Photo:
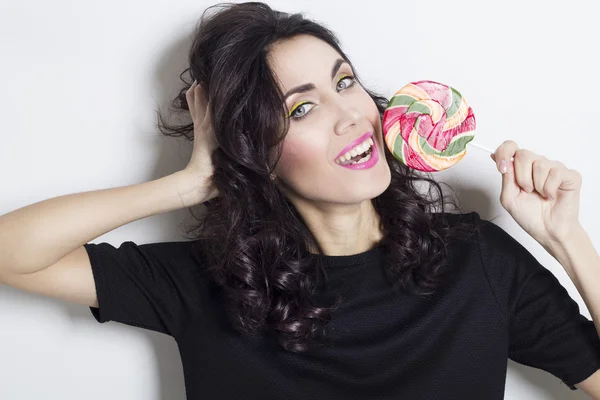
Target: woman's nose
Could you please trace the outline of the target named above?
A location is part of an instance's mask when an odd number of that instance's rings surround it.
[[[347,101],[341,100],[343,101],[338,102],[337,115],[335,130],[337,134],[343,134],[350,128],[359,124],[362,116],[359,110]]]

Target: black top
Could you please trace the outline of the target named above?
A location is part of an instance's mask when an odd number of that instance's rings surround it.
[[[393,291],[382,270],[382,248],[376,247],[363,253],[346,256],[321,256],[327,268],[329,293],[341,291],[348,300],[334,315],[331,325],[336,343],[302,354],[287,352],[273,341],[259,338],[247,339],[229,327],[219,296],[221,292],[201,274],[202,263],[190,242],[138,244],[128,241],[116,248],[107,243],[86,244],[95,280],[99,308],[89,308],[98,322],[114,321],[164,333],[177,341],[183,367],[187,399],[361,399],[462,399],[503,399],[508,359],[549,372],[574,390],[575,386],[600,368],[600,340],[592,322],[580,314],[578,305],[550,271],[545,268],[518,242],[498,226],[482,219],[476,212],[462,215],[472,219],[482,227],[474,238],[452,249],[453,280],[430,300]]]

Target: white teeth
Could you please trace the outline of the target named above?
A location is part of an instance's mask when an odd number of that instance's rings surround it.
[[[346,153],[342,156],[337,159],[336,160],[337,163],[343,163],[353,157],[366,151],[372,146],[375,145],[371,137],[364,142],[354,148],[350,151]]]

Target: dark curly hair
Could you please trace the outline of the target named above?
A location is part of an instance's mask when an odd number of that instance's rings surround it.
[[[184,85],[169,106],[170,112],[189,114],[185,93],[195,79],[204,86],[210,106],[218,146],[211,158],[215,169],[212,180],[220,195],[201,204],[205,209],[202,218],[195,217],[192,207],[187,208],[199,223],[187,230],[205,261],[204,268],[214,282],[222,288],[228,316],[234,328],[243,334],[272,334],[287,351],[300,352],[324,343],[325,326],[344,299],[338,294],[332,305],[316,305],[313,297],[326,277],[326,271],[315,254],[323,255],[323,250],[297,211],[270,177],[281,154],[282,143],[289,128],[285,113],[283,95],[267,62],[268,51],[274,42],[301,34],[313,35],[329,44],[352,66],[335,36],[328,28],[304,17],[302,13],[290,14],[276,11],[260,1],[234,4],[222,3],[207,8],[195,29],[189,54],[189,67],[179,76]],[[380,218],[380,227],[385,234],[380,243],[386,262],[385,273],[393,287],[423,296],[430,296],[443,284],[448,268],[444,268],[450,241],[470,236],[474,227],[472,223],[450,224],[446,217],[444,194],[440,185],[432,178],[406,167],[385,148],[385,155],[391,170],[391,183],[383,193],[371,201]],[[191,142],[194,137],[192,124],[168,124],[158,111],[159,131],[168,136],[182,136]],[[386,98],[366,89],[377,106],[382,117],[388,103]],[[418,192],[417,181],[427,182],[431,185],[426,195]],[[191,75],[188,82],[182,78],[188,70]],[[208,17],[208,11],[221,9]]]

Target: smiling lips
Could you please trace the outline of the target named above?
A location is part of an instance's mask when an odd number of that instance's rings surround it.
[[[358,138],[349,143],[336,157],[336,159],[342,156],[346,153],[351,150],[356,146],[364,141],[368,138],[372,137],[373,133],[370,131],[365,133]]]
[[[374,144],[372,138],[373,134],[370,130],[351,142],[336,156],[334,161],[339,163],[339,159],[347,153],[351,152],[356,147],[361,144],[365,147],[371,146]],[[360,147],[356,150],[358,155],[366,150],[366,149]],[[350,154],[351,157],[355,155]]]
[[[343,165],[350,163],[352,161],[356,161],[361,159],[367,156],[374,145],[373,139],[369,138],[364,142],[354,148],[350,152],[344,153],[346,154],[336,160],[336,163]]]

